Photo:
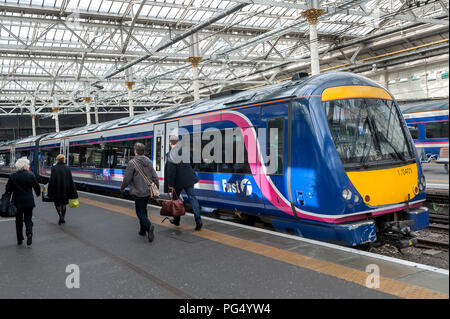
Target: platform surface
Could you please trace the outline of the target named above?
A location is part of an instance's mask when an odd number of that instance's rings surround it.
[[[446,190],[448,193],[449,187],[449,175],[445,171],[443,164],[431,163],[422,163],[423,171],[426,179],[427,189]]]
[[[15,222],[11,219],[0,219],[0,298],[229,298],[233,299],[268,298],[448,298],[449,279],[448,272],[427,267],[419,267],[410,263],[402,264],[377,258],[368,253],[359,253],[347,248],[338,249],[333,245],[327,245],[289,235],[253,229],[207,218],[203,219],[204,228],[199,232],[194,232],[194,218],[189,214],[182,218],[182,227],[175,227],[166,221],[162,225],[158,209],[149,205],[150,218],[155,227],[155,239],[152,244],[137,234],[138,222],[135,215],[133,202],[80,192],[80,208],[68,209],[65,225],[57,226],[58,217],[52,203],[43,203],[40,198],[36,199],[37,206],[34,211],[34,234],[32,247],[17,246],[15,238]],[[80,271],[80,288],[67,289],[66,280],[70,273],[66,272],[66,266],[76,264]],[[376,283],[369,278],[368,265],[377,266],[380,272],[379,288],[367,288],[365,283]],[[4,192],[5,180],[0,178],[0,193]]]

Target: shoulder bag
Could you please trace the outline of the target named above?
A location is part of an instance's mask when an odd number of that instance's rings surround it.
[[[159,197],[160,195],[158,188],[155,183],[147,178],[147,177],[142,170],[142,169],[138,163],[134,160],[132,162],[138,171],[140,175],[144,178],[144,180],[149,188],[150,193],[150,197],[153,198]]]

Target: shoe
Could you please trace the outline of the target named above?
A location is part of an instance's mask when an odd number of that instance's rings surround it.
[[[66,219],[62,218],[61,223],[64,224],[65,224],[65,220]]]
[[[58,222],[58,225],[61,225],[62,223],[62,219],[60,218]]]
[[[146,236],[147,232],[146,234],[146,231],[140,231],[137,233],[141,236]]]
[[[17,245],[22,245],[23,240],[18,240]]]
[[[152,242],[154,238],[154,227],[155,226],[151,225],[149,230],[148,233],[148,238],[149,242]]]
[[[27,244],[29,247],[32,243],[32,235],[27,235]]]
[[[168,220],[170,221],[170,223],[176,226],[180,226],[180,222],[175,222],[175,220],[173,219]]]
[[[202,222],[198,223],[197,222],[195,229],[195,231],[200,231],[202,227]]]

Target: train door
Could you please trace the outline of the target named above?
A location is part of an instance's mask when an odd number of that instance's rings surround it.
[[[160,191],[162,192],[163,188],[164,172],[165,161],[167,152],[169,152],[169,139],[170,135],[178,135],[178,120],[173,122],[158,124],[154,125],[154,144],[153,161],[154,167],[160,181]]]
[[[15,151],[15,147],[12,146],[10,150],[11,151],[10,156],[10,167],[14,167],[16,160]]]
[[[287,165],[288,145],[289,107],[290,108],[289,104],[285,103],[276,105],[261,107],[261,126],[266,128],[266,144],[260,149],[263,155],[266,159],[267,176],[272,182],[280,194],[286,198],[289,196],[288,191]],[[266,194],[264,201],[265,209],[273,214],[279,213],[277,206],[282,203],[282,199],[278,198],[274,199],[271,195],[269,200]],[[261,178],[265,178],[263,175]]]
[[[60,154],[62,154],[66,157],[66,161],[68,164],[69,152],[69,139],[63,139],[61,140],[60,149]]]
[[[173,135],[178,136],[178,121],[176,121],[172,122],[166,123],[166,130],[165,143],[166,147],[165,150],[165,154],[166,154],[170,151],[169,140],[170,136]]]

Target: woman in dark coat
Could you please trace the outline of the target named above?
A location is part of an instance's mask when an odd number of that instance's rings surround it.
[[[48,185],[48,198],[53,201],[59,216],[59,220],[58,225],[65,224],[66,206],[69,202],[69,199],[74,199],[78,198],[77,190],[73,181],[72,173],[69,168],[65,163],[66,158],[63,154],[59,154],[56,159],[57,163],[51,168],[51,172],[50,179]]]
[[[6,192],[12,193],[12,200],[17,209],[16,220],[16,227],[17,241],[18,245],[21,245],[24,239],[23,234],[23,225],[25,222],[27,241],[27,246],[32,244],[33,225],[32,218],[32,212],[35,205],[34,198],[32,192],[33,188],[37,196],[40,196],[40,187],[33,173],[29,172],[29,168],[30,161],[24,157],[17,160],[15,164],[16,172],[10,175],[6,187]]]

